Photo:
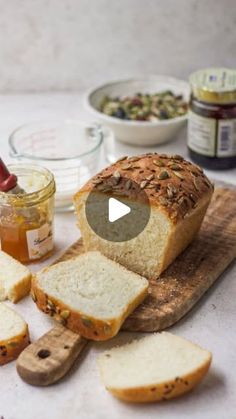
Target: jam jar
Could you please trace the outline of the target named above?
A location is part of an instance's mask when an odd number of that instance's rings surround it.
[[[50,255],[53,249],[53,228],[54,206],[55,183],[54,178],[50,171],[39,166],[27,165],[22,165],[8,165],[9,171],[17,176],[17,181],[23,192],[17,194],[0,192],[0,248],[7,253],[23,263],[33,262],[46,257]]]
[[[188,148],[191,159],[198,164],[208,169],[216,170],[221,169],[228,169],[236,167],[236,70],[221,68],[212,68],[194,72],[190,77],[191,94],[188,125]]]

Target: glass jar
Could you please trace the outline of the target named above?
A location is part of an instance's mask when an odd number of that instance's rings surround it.
[[[10,136],[9,140],[10,154],[16,163],[37,164],[47,168],[53,173],[56,184],[55,207],[57,212],[69,211],[74,210],[73,201],[73,196],[92,176],[98,172],[101,167],[101,161],[103,138],[103,130],[99,125],[76,120],[54,120],[50,121],[42,121],[26,124],[16,129]]]
[[[191,94],[188,127],[188,144],[189,154],[192,160],[198,164],[208,169],[228,169],[236,167],[236,70],[232,70],[223,68],[213,69],[199,70],[190,76]]]
[[[18,180],[18,184],[25,192],[18,194],[0,192],[0,248],[4,251],[18,260],[24,263],[35,261],[46,257],[50,255],[53,249],[53,229],[54,207],[55,182],[52,173],[46,169],[39,166],[27,165],[8,165],[9,172],[16,174]]]

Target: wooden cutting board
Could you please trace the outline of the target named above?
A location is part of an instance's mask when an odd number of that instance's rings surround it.
[[[236,256],[236,189],[223,187],[216,190],[200,231],[196,239],[159,278],[150,279],[149,294],[143,304],[138,307],[129,317],[123,325],[123,329],[130,331],[150,332],[164,329],[174,324],[190,310],[210,287]],[[55,327],[23,351],[17,361],[17,370],[22,379],[31,385],[45,386],[55,383],[67,373],[86,345],[87,341],[71,331],[60,325],[56,325]],[[70,259],[84,251],[82,241],[80,240],[70,247],[57,262]]]
[[[236,256],[236,189],[223,187],[216,189],[206,215],[200,231],[196,239],[174,262],[159,278],[150,279],[149,294],[143,304],[138,307],[129,317],[125,322],[123,326],[123,330],[131,331],[150,332],[162,330],[174,324],[190,310],[223,272]],[[81,239],[71,246],[59,260],[62,261],[67,260],[83,252],[83,244]]]

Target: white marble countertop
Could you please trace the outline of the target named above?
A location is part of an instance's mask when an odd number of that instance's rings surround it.
[[[231,265],[228,269],[191,312],[169,330],[174,333],[187,338],[212,351],[213,355],[213,363],[209,373],[202,384],[191,393],[178,399],[158,404],[142,405],[125,404],[112,397],[100,383],[96,362],[97,354],[108,347],[124,341],[136,335],[122,332],[111,341],[106,343],[92,343],[66,377],[56,385],[46,388],[31,387],[20,380],[16,372],[14,362],[0,368],[0,419],[63,419],[67,417],[71,419],[106,419],[135,418],[186,419],[236,419],[236,377],[235,373],[236,351],[235,337],[236,333],[235,319],[236,315],[235,299],[236,295],[236,265]],[[8,163],[10,160],[8,154],[8,137],[11,131],[21,124],[36,120],[54,118],[88,118],[82,108],[81,94],[42,94],[40,95],[12,95],[0,96],[0,154]],[[52,258],[44,262],[44,266],[56,258],[79,237],[73,213],[55,214],[55,230],[56,250]],[[52,320],[36,309],[30,299],[26,298],[14,307],[28,322],[32,340],[37,339],[53,325]],[[161,152],[177,153],[187,156],[185,129],[173,142],[155,149]],[[236,184],[236,169],[226,172],[206,172],[211,177]],[[121,145],[117,147],[118,154],[137,153],[141,150]],[[41,265],[34,265],[33,270],[38,269]]]

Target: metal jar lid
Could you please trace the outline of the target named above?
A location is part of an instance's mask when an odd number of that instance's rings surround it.
[[[209,69],[200,70],[191,74],[189,79],[192,92],[194,97],[199,100],[205,102],[213,104],[236,104],[236,70],[224,68],[207,68]]]

